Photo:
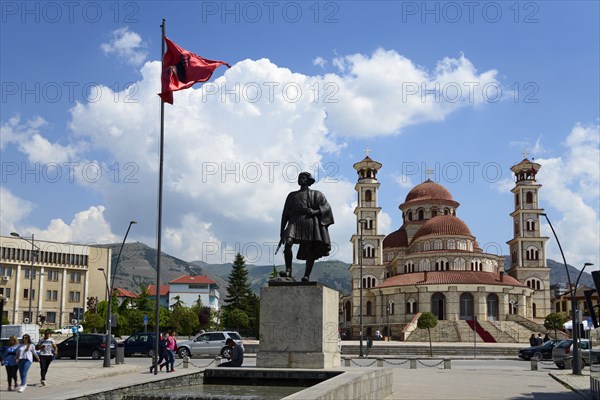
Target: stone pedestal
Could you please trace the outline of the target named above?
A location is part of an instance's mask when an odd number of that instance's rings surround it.
[[[271,282],[269,286],[261,288],[260,305],[260,341],[256,364],[260,368],[334,368],[340,366],[339,338],[338,327],[338,312],[339,292],[316,282],[301,283]]]

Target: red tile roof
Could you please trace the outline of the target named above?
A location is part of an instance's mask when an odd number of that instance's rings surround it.
[[[385,237],[383,243],[383,248],[408,247],[408,239],[406,230],[402,226],[401,228]]]
[[[195,276],[183,275],[169,282],[171,284],[216,284],[216,282],[205,276],[199,276],[201,275]]]
[[[377,288],[400,286],[425,285],[436,284],[473,284],[518,286],[523,287],[525,286],[513,277],[504,274],[501,281],[500,275],[495,273],[474,271],[429,271],[425,272],[420,272],[396,275],[383,281]]]
[[[138,295],[135,293],[125,289],[121,288],[114,288],[115,294],[118,298],[119,297],[138,298]]]
[[[160,296],[164,296],[169,294],[170,288],[170,286],[168,285],[161,285],[160,288]],[[156,285],[149,285],[148,288],[149,295],[154,296],[156,295]]]
[[[442,186],[428,179],[428,180],[416,186],[408,193],[402,206],[405,206],[410,204],[440,202],[443,204],[449,204],[456,207],[460,204],[455,201],[449,191]]]
[[[427,221],[414,235],[412,239],[413,242],[420,237],[431,235],[437,236],[442,235],[448,235],[473,236],[465,223],[457,217],[450,215],[439,215]]]

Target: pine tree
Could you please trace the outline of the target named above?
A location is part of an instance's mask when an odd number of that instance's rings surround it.
[[[235,258],[232,270],[228,276],[227,297],[224,301],[225,304],[223,308],[228,311],[236,309],[243,311],[247,314],[250,314],[251,301],[253,294],[248,281],[248,270],[247,272],[245,261],[242,255],[238,253]]]

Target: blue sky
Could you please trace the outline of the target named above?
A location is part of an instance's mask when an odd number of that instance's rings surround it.
[[[180,46],[204,57],[230,62],[232,69],[218,68],[211,82],[175,94],[175,106],[166,105],[163,250],[182,259],[229,262],[238,250],[252,263],[283,263],[271,254],[278,239],[280,211],[287,193],[296,189],[295,176],[299,169],[315,172],[320,181],[315,186],[332,202],[336,224],[330,228],[336,251],[330,257],[350,261],[350,238],[355,228],[354,162],[363,158],[366,146],[383,166],[380,175],[381,234],[391,233],[401,225],[400,205],[410,188],[426,179],[424,168],[436,169],[431,178],[446,187],[461,204],[458,213],[484,248],[507,255],[506,241],[511,238],[512,180],[509,167],[523,159],[523,148],[542,165],[540,200],[557,231],[569,263],[579,267],[589,261],[600,265],[599,198],[599,2],[200,2],[9,2],[2,2],[0,78],[1,83],[0,144],[2,175],[0,194],[0,234],[15,232],[45,240],[103,243],[121,241],[129,220],[138,220],[129,237],[155,246],[159,114],[160,22],[167,19],[167,36]],[[548,240],[549,257],[560,260],[554,238]]]

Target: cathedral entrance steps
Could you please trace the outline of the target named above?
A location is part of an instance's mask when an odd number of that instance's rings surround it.
[[[478,321],[474,320],[466,320],[467,323],[471,329],[475,331],[484,342],[489,343],[495,343],[497,342],[495,338],[485,329],[484,329]]]
[[[460,344],[444,343],[445,344],[433,343],[433,357],[469,358],[473,358],[474,354],[478,357],[502,358],[518,360],[518,349],[525,347],[521,345],[499,344],[500,343],[488,344],[482,343],[479,338],[475,347],[472,342],[470,343],[464,342]],[[424,342],[420,343],[386,342],[373,341],[373,346],[369,351],[369,357],[385,356],[401,358],[422,357],[430,357],[429,342]],[[342,341],[342,357],[359,355],[360,347],[355,340],[350,343],[346,341]],[[366,340],[363,345],[363,353],[366,354]]]
[[[431,329],[431,342],[460,342],[460,336],[453,321],[440,320],[435,327]],[[429,334],[427,329],[416,329],[410,333],[410,335],[406,341],[411,342],[429,342]]]
[[[514,321],[478,321],[477,336],[477,342],[486,342],[484,330],[492,339],[498,343],[527,343],[532,333],[543,333],[546,331],[532,331],[526,328]],[[431,338],[432,342],[473,342],[474,331],[467,320],[458,320],[454,321],[440,320],[436,327],[431,329]],[[429,342],[429,337],[426,329],[414,329],[407,338],[406,342]],[[559,331],[558,339],[563,339],[564,334]],[[550,336],[554,338],[554,332],[549,332]],[[487,343],[493,343],[492,340]]]
[[[506,320],[499,323],[504,324],[513,324],[518,332],[517,342],[528,342],[531,334],[546,333],[548,333],[551,338],[556,339],[566,339],[568,338],[567,334],[561,331],[554,332],[553,330],[548,330],[541,324],[522,316],[514,314],[508,314]]]
[[[517,342],[517,339],[513,336],[507,331],[501,329],[501,326],[497,326],[494,321],[478,321],[479,324],[495,338],[496,342],[506,343]],[[514,332],[514,328],[513,330],[511,326],[512,332]]]

